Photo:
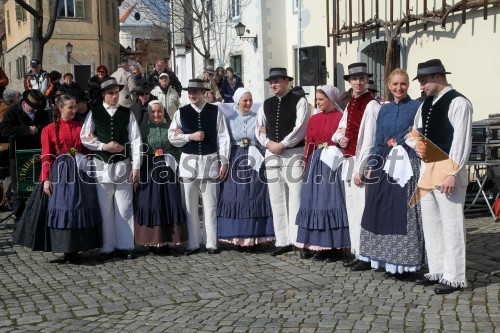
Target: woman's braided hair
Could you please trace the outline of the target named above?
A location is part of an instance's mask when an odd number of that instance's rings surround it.
[[[60,150],[59,127],[59,123],[61,115],[61,110],[64,106],[64,102],[75,99],[71,96],[67,95],[59,95],[55,101],[53,112],[53,119],[55,127],[56,143],[56,154],[58,155],[61,153]]]

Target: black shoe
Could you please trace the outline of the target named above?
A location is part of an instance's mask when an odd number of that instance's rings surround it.
[[[332,263],[338,261],[342,259],[342,254],[343,254],[342,250],[336,249],[331,249],[333,250],[328,250],[326,254],[325,255],[325,262],[330,263]]]
[[[99,263],[100,262],[104,262],[113,259],[115,255],[114,251],[106,253],[101,253],[98,258]]]
[[[135,251],[131,250],[116,250],[116,256],[117,256],[124,259],[136,259],[137,257],[135,253]]]
[[[359,260],[359,261],[350,268],[352,272],[353,271],[366,271],[371,269],[371,264],[367,262]]]
[[[218,249],[211,248],[207,248],[206,251],[207,253],[212,255],[215,254],[219,254],[220,252],[220,250]]]
[[[359,260],[355,258],[349,261],[344,262],[343,265],[345,267],[352,267],[359,262]]]
[[[168,245],[157,247],[159,246],[149,246],[149,251],[155,255],[168,255],[172,254],[172,251]]]
[[[277,247],[272,251],[270,253],[271,256],[276,256],[292,251],[292,245],[288,245],[288,246]]]
[[[63,259],[62,258],[62,263],[69,264],[75,264],[77,265],[81,263],[81,261],[78,253],[65,253]]]
[[[429,286],[434,285],[439,283],[439,281],[437,280],[431,280],[424,276],[417,278],[415,281],[416,284],[425,286]]]
[[[303,259],[308,259],[312,257],[313,255],[311,251],[311,250],[305,248],[301,248],[300,251],[300,258]]]
[[[313,257],[313,261],[322,261],[326,260],[327,255],[326,252],[328,251],[324,250],[322,251],[318,251]]]
[[[195,254],[199,252],[199,248],[195,248],[197,249],[190,249],[186,250],[184,254],[187,256],[189,256]]]
[[[460,287],[455,287],[440,283],[438,286],[436,286],[434,290],[435,294],[449,294],[461,289]]]

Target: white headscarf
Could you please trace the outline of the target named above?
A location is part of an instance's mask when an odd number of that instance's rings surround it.
[[[251,93],[249,89],[243,87],[239,87],[235,92],[233,96],[234,105],[233,109],[236,111],[238,111],[238,105],[241,98],[243,94],[247,93]]]
[[[335,105],[336,109],[342,112],[342,108],[338,105],[338,101],[340,96],[340,92],[339,89],[331,85],[323,85],[318,88],[318,90],[322,90],[330,101]]]

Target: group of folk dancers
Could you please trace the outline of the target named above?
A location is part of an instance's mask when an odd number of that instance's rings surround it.
[[[119,84],[112,78],[102,82],[103,105],[92,109],[83,124],[74,122],[75,100],[63,95],[56,105],[54,122],[42,131],[42,182],[38,194],[34,193],[16,229],[33,229],[33,203],[40,200],[42,190],[49,197],[46,216],[53,252],[64,252],[66,262],[79,262],[78,252],[101,247],[100,260],[104,261],[116,256],[135,258],[134,245],[148,246],[155,253],[169,253],[168,245],[187,242],[186,255],[198,253],[202,244],[210,255],[219,253],[218,241],[234,244],[241,250],[250,249],[258,244],[276,240],[271,256],[278,256],[298,247],[302,259],[338,261],[344,249],[350,248],[354,257],[343,264],[353,270],[383,269],[390,275],[418,272],[426,265],[430,271],[415,281],[421,285],[434,285],[437,294],[449,293],[467,286],[465,267],[465,238],[463,209],[467,180],[465,166],[471,146],[472,105],[448,84],[444,67],[439,59],[419,63],[416,78],[426,96],[423,104],[408,97],[409,75],[402,69],[395,69],[387,79],[387,86],[394,98],[393,102],[380,102],[367,90],[370,74],[365,63],[350,64],[344,78],[352,87],[352,96],[344,111],[338,106],[339,89],[328,85],[320,86],[315,93],[317,113],[312,116],[307,99],[289,91],[290,78],[285,68],[271,68],[267,80],[274,95],[264,101],[257,113],[252,112],[252,93],[241,87],[234,93],[235,112],[225,118],[216,105],[205,103],[205,84],[199,79],[190,80],[187,89],[190,104],[182,107],[170,118],[159,101],[151,101],[148,106],[149,121],[140,127],[128,108],[118,105]],[[200,229],[199,197],[202,196],[203,222]]]

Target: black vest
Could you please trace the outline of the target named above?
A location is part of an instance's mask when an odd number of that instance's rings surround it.
[[[118,108],[112,118],[105,109],[102,105],[92,109],[92,117],[95,125],[94,136],[96,136],[100,142],[107,143],[114,141],[125,146],[125,150],[115,154],[104,151],[95,151],[94,153],[107,163],[115,163],[124,160],[130,156],[129,138],[128,127],[130,119],[130,109],[120,106]]]
[[[448,117],[449,107],[453,99],[460,96],[465,97],[455,90],[451,90],[446,93],[432,106],[433,96],[430,96],[426,98],[422,106],[422,125],[423,123],[422,133],[433,143],[447,154],[449,154],[453,139],[454,129]]]
[[[189,104],[179,109],[183,134],[191,134],[200,131],[204,131],[204,141],[190,141],[181,148],[182,152],[187,154],[204,155],[215,153],[218,151],[218,139],[217,124],[218,106],[206,103],[200,114]]]
[[[270,140],[277,142],[281,142],[287,135],[291,133],[295,125],[297,114],[297,109],[296,107],[301,97],[289,92],[280,100],[277,96],[269,98],[264,101],[264,112],[267,123],[267,134]],[[293,147],[304,147],[305,141],[303,140]]]

